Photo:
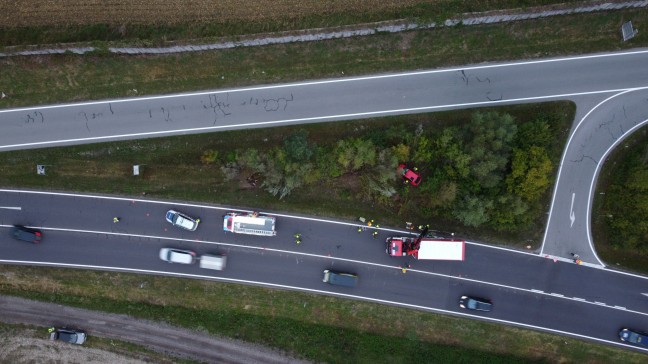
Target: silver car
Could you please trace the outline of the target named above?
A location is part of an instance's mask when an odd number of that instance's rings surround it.
[[[171,248],[162,248],[159,253],[159,256],[161,260],[171,263],[190,264],[194,263],[196,257],[196,253],[192,251],[188,250],[177,249]]]
[[[55,328],[53,327],[49,329],[50,335],[50,340],[58,340],[74,344],[79,344],[79,345],[83,344],[86,340],[87,336],[85,332],[80,330],[65,328]]]

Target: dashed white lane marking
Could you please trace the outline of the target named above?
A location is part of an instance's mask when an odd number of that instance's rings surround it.
[[[478,316],[463,312],[446,310],[425,306],[405,303],[363,296],[292,286],[263,282],[220,277],[158,271],[102,266],[49,263],[29,261],[14,261],[0,260],[0,262],[30,265],[37,265],[104,270],[160,275],[219,281],[243,284],[260,285],[275,288],[286,289],[334,296],[344,298],[355,299],[416,309],[433,312],[453,315],[473,318],[478,317],[482,320],[532,329],[545,331],[557,334],[573,336],[578,338],[587,339],[621,347],[627,347],[627,345],[616,341],[611,341],[576,333],[544,327],[484,316]],[[634,349],[646,352],[648,353],[648,348],[633,347]]]
[[[345,258],[286,250],[272,248],[249,246],[237,244],[191,239],[185,239],[159,236],[113,232],[57,228],[37,227],[43,230],[106,235],[135,237],[162,240],[190,242],[226,246],[268,252],[273,252],[286,255],[305,256],[313,258],[321,259],[342,261],[388,269],[394,269],[401,270],[402,266],[399,265],[395,266],[371,262]],[[415,269],[408,269],[407,271],[453,280],[457,280],[507,289],[554,297],[583,303],[600,305],[609,308],[614,309],[614,307],[600,302],[592,303],[588,301],[581,301],[553,293],[546,293],[542,291],[534,289],[529,289],[464,277],[426,271]],[[648,313],[630,310],[625,311],[647,316]],[[85,265],[77,265],[64,263],[63,266],[72,266],[85,267]],[[20,261],[0,260],[0,262],[13,262],[17,263]],[[47,262],[42,263],[55,265],[59,263]],[[118,268],[121,269],[131,269],[138,272],[138,269],[126,268]],[[0,227],[11,227],[8,225],[0,225]],[[266,283],[258,282],[260,285]],[[142,270],[142,272],[147,272],[147,270]]]

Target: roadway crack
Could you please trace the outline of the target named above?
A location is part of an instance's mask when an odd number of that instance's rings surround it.
[[[161,107],[161,111],[162,111],[165,122],[172,122],[172,119],[170,115],[170,110],[163,107]]]
[[[598,165],[598,161],[590,156],[586,155],[582,155],[580,159],[576,160],[571,160],[571,162],[578,163],[582,162],[586,159],[588,159],[592,161],[596,165]]]
[[[44,123],[44,115],[39,111],[34,111],[33,113],[29,114],[26,115],[26,118],[25,123],[29,124],[30,123],[35,123],[38,121],[40,121],[40,123]]]
[[[288,105],[288,103],[294,101],[294,97],[292,93],[291,92],[290,99],[284,97],[276,99],[265,99],[263,100],[264,104],[264,107],[265,111],[277,111],[282,108],[282,111],[285,111]]]
[[[490,96],[491,92],[490,91],[486,93],[486,98],[490,101],[499,101],[503,99],[503,94],[500,94],[499,98],[491,98]]]
[[[231,105],[229,101],[229,93],[226,93],[226,97],[225,101],[219,100],[219,95],[213,94],[208,95],[209,101],[209,105],[203,104],[203,108],[212,110],[214,114],[214,120],[213,125],[217,125],[216,124],[220,115],[224,116],[228,116],[232,114],[230,110]]]

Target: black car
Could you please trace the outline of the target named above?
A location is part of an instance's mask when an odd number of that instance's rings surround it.
[[[488,312],[492,310],[492,302],[488,300],[480,298],[467,296],[461,296],[459,302],[459,306],[466,309],[473,310]]]
[[[80,330],[65,328],[55,328],[53,327],[49,329],[50,335],[50,340],[58,340],[74,344],[83,344],[86,340],[87,336],[85,332]]]
[[[13,235],[16,239],[37,244],[41,242],[42,236],[41,231],[36,229],[30,228],[20,225],[14,225],[13,231]]]
[[[640,332],[626,328],[624,328],[619,331],[619,337],[622,341],[641,346],[648,347],[648,334]]]

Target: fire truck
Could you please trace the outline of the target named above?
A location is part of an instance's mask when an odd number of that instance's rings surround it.
[[[426,237],[427,232],[427,228],[417,237],[391,237],[386,239],[387,245],[386,253],[392,256],[412,256],[417,259],[422,260],[444,260],[463,261],[465,256],[465,241],[461,240],[432,238]]]
[[[275,225],[275,218],[270,216],[262,215],[256,212],[246,213],[239,213],[231,212],[224,215],[224,221],[223,225],[224,231],[236,233],[265,236],[276,236]]]

